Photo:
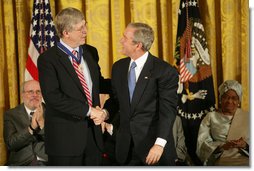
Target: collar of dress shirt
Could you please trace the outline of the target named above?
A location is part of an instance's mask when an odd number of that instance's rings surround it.
[[[30,117],[30,113],[33,112],[37,111],[35,110],[31,110],[25,105],[24,104],[25,109],[28,114],[29,118]]]
[[[137,65],[136,69],[140,71],[141,71],[148,57],[148,51],[146,52],[140,57],[135,60],[136,65]],[[131,59],[131,61],[129,67],[130,69],[131,64],[134,60]]]
[[[72,48],[62,41],[62,39],[60,39],[60,43],[63,44],[71,53],[73,50],[77,50],[75,51],[79,52],[79,47],[73,48],[75,49]]]

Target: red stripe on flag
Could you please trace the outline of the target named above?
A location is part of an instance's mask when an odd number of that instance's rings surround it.
[[[28,71],[31,75],[33,78],[34,79],[38,81],[38,71],[37,67],[33,62],[29,54],[28,56],[26,64],[26,67]]]
[[[28,51],[28,55],[26,65],[25,76],[25,80],[32,79],[39,80],[37,64],[36,65],[37,61],[39,55],[44,51],[56,44],[56,32],[53,24],[53,20],[51,14],[50,5],[48,0],[34,0],[33,7],[33,11],[32,18],[30,26],[30,35]]]
[[[183,57],[180,62],[180,80],[181,82],[185,82],[192,78],[193,75],[190,73],[188,69],[185,65],[183,59],[184,61]]]

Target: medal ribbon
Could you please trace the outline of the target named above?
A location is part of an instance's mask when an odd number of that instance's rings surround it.
[[[57,42],[57,44],[58,48],[68,55],[69,56],[71,56],[73,60],[74,60],[78,63],[76,64],[80,64],[81,63],[81,59],[83,54],[83,50],[80,46],[79,49],[79,51],[77,56],[79,57],[77,57],[70,51],[60,42]]]

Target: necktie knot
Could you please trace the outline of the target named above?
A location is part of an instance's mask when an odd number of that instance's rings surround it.
[[[72,59],[78,64],[82,63],[81,62],[81,56],[80,56],[78,51],[77,50],[73,50],[72,53],[74,56],[74,58],[72,55]]]
[[[78,52],[75,50],[72,51],[72,52],[74,56],[78,56],[77,55]]]
[[[34,113],[34,111],[31,111],[30,114],[31,117]]]
[[[130,69],[133,69],[138,65],[134,62],[133,61],[130,67]]]

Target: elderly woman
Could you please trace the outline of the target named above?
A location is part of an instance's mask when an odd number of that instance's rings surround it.
[[[249,114],[244,112],[239,108],[241,100],[242,94],[242,87],[237,81],[233,80],[226,80],[219,88],[219,97],[221,108],[220,110],[208,113],[202,121],[200,125],[197,143],[197,150],[196,152],[199,157],[204,165],[218,165],[222,166],[245,165],[249,165]]]

